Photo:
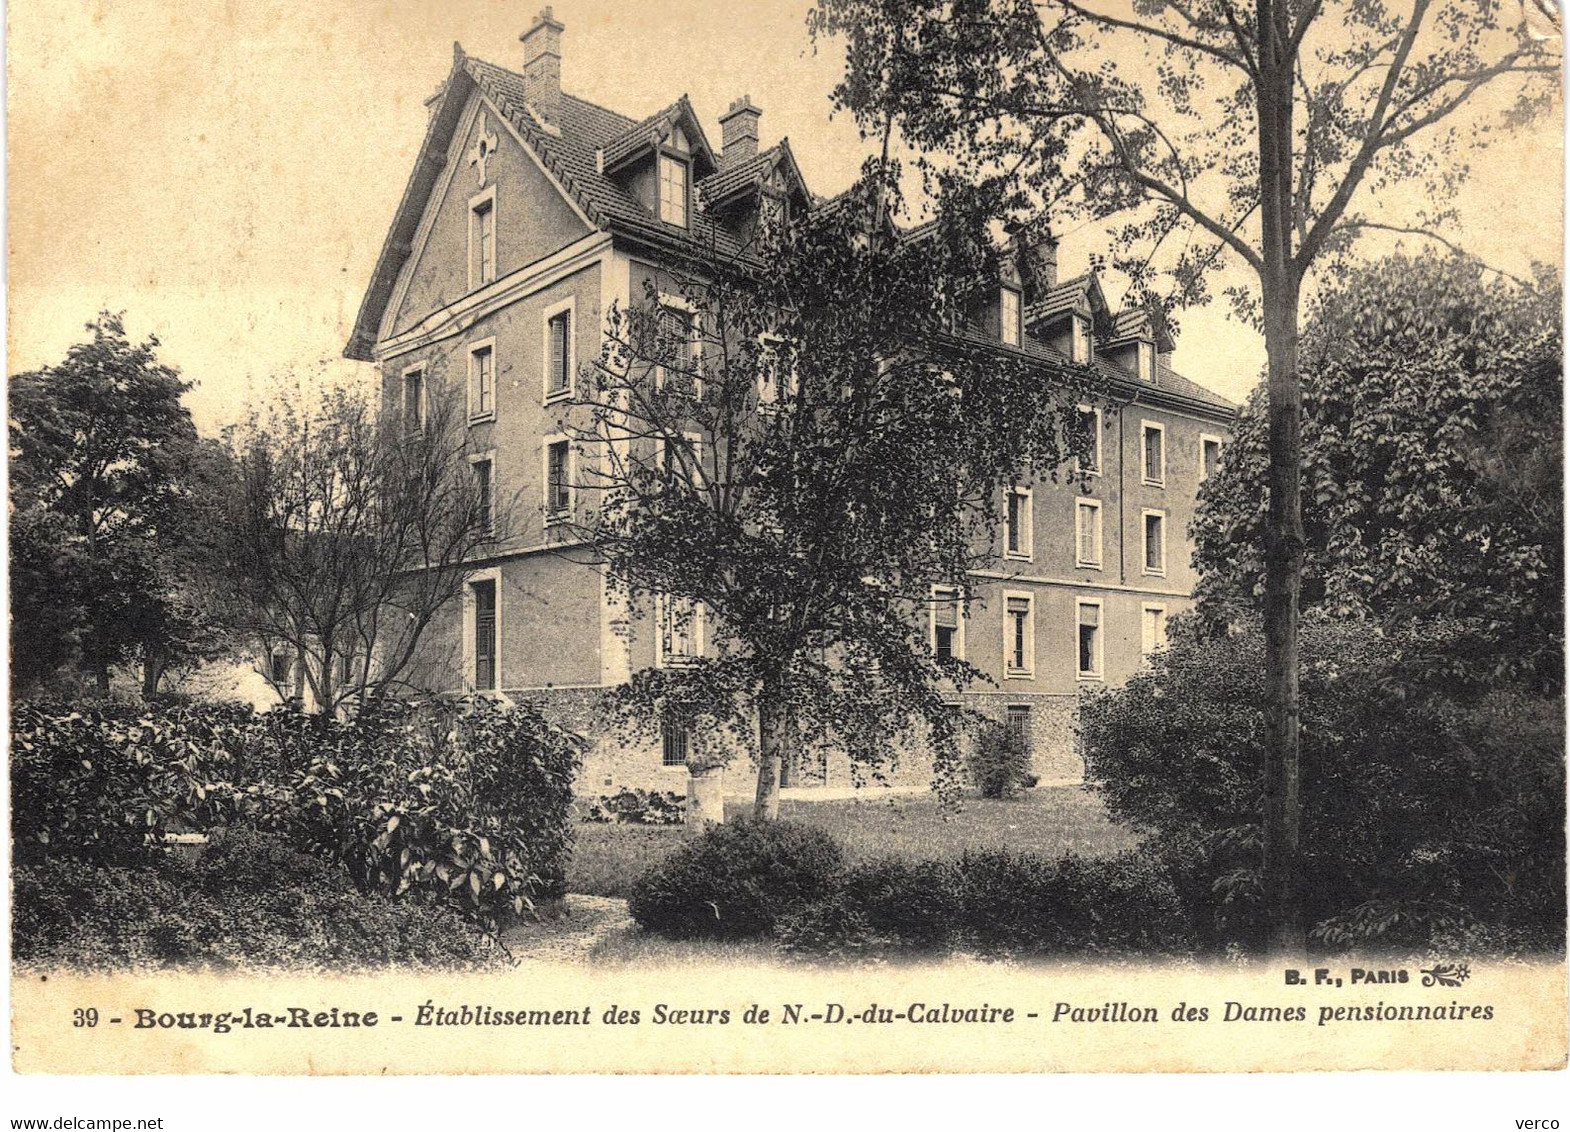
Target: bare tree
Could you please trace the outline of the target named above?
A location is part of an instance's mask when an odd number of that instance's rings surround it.
[[[912,144],[968,176],[1009,186],[1032,217],[1099,222],[1122,214],[1111,261],[1130,277],[1133,296],[1174,308],[1207,300],[1206,278],[1227,260],[1244,265],[1258,286],[1226,291],[1264,333],[1267,355],[1269,476],[1265,600],[1269,743],[1264,765],[1263,884],[1276,950],[1301,952],[1305,935],[1298,906],[1299,776],[1298,622],[1304,543],[1300,501],[1301,393],[1297,362],[1300,300],[1311,269],[1336,262],[1360,235],[1375,229],[1443,238],[1447,201],[1467,172],[1461,154],[1489,142],[1493,123],[1460,113],[1485,89],[1512,99],[1504,124],[1521,121],[1556,100],[1560,35],[1557,9],[1540,0],[1135,0],[1131,9],[1066,0],[821,0],[811,19],[815,33],[847,39],[847,73],[835,96],[870,129],[897,123]],[[1394,213],[1392,189],[1405,182],[1422,188],[1428,207]],[[1154,281],[1164,271],[1174,286],[1159,296]]]
[[[499,507],[490,478],[477,475],[467,455],[460,396],[438,384],[383,412],[357,392],[339,388],[325,392],[319,405],[302,411],[294,398],[281,397],[228,436],[241,475],[231,550],[243,629],[265,648],[285,650],[298,663],[288,682],[309,690],[320,711],[329,713],[405,687],[421,655],[421,643],[439,613],[462,594],[465,563],[483,553],[506,528],[506,508]]]

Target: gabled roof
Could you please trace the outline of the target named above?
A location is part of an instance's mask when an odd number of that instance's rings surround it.
[[[786,138],[776,145],[753,156],[727,166],[723,164],[717,172],[699,181],[697,187],[706,206],[712,208],[718,207],[743,193],[756,188],[769,178],[777,168],[783,168],[787,177],[801,200],[810,206],[814,198],[807,188]]]
[[[1040,324],[1049,324],[1065,317],[1083,305],[1088,306],[1093,317],[1106,315],[1109,309],[1095,273],[1087,273],[1080,276],[1054,284],[1039,298],[1027,306],[1024,319],[1028,329]]]
[[[1176,345],[1164,319],[1153,318],[1150,312],[1141,307],[1119,311],[1112,321],[1109,344],[1117,345],[1144,340],[1153,342],[1159,352],[1170,352]]]
[[[696,173],[701,177],[717,169],[717,162],[687,96],[683,94],[676,102],[627,129],[601,146],[603,172],[610,174],[663,143],[679,125],[691,143]]]
[[[369,360],[383,314],[412,245],[425,205],[441,174],[447,148],[469,98],[476,89],[490,101],[594,227],[624,232],[668,245],[735,257],[743,251],[735,235],[696,209],[686,229],[661,222],[622,185],[601,171],[601,150],[609,144],[637,133],[637,127],[661,118],[685,123],[692,110],[685,97],[642,123],[564,92],[549,127],[528,107],[523,76],[468,55],[455,42],[453,66],[432,112],[420,155],[407,184],[362,303],[345,354],[354,359]],[[712,154],[694,117],[688,128],[696,146],[712,171]]]

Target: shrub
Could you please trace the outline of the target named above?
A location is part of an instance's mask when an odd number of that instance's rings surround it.
[[[1143,853],[1129,852],[1098,860],[1072,854],[1056,859],[996,850],[966,853],[954,865],[955,881],[961,904],[962,938],[971,949],[989,955],[1056,955],[1181,954],[1192,950],[1193,941],[1183,908],[1171,883],[1161,866]]]
[[[770,935],[787,914],[826,894],[843,861],[838,845],[823,831],[795,823],[746,821],[713,826],[649,869],[635,883],[628,906],[633,917],[644,928],[677,937],[744,938]]]
[[[650,790],[622,787],[614,794],[601,796],[596,803],[591,804],[582,819],[586,823],[608,823],[654,825],[677,825],[686,823],[686,797],[678,792]]]
[[[1018,730],[993,722],[983,727],[972,748],[968,762],[971,779],[985,798],[1010,799],[1017,797],[1023,790],[1035,784],[1036,778],[1031,772],[1031,761],[1024,735]]]
[[[782,946],[789,952],[844,958],[912,951],[937,955],[950,949],[960,928],[962,904],[953,865],[944,861],[906,861],[891,859],[856,866],[836,878],[832,892],[823,899],[798,910],[783,921],[778,933]]]
[[[121,705],[105,704],[82,710],[17,701],[11,720],[11,805],[14,860],[20,865],[62,854],[105,865],[143,863],[161,850],[161,835],[204,799],[204,785],[227,760],[225,744],[250,718],[228,707],[211,713],[187,708],[133,713]]]
[[[1315,939],[1327,946],[1423,947],[1430,938],[1474,921],[1553,947],[1562,946],[1564,914],[1564,702],[1492,691],[1445,659],[1462,654],[1466,635],[1442,623],[1383,637],[1365,624],[1305,623],[1302,639],[1302,901]],[[1206,639],[1193,629],[1173,633],[1171,644],[1123,688],[1089,698],[1080,714],[1089,777],[1101,788],[1112,816],[1146,833],[1151,851],[1166,863],[1196,927],[1210,947],[1259,944],[1260,780],[1264,739],[1261,641],[1248,634]]]
[[[374,702],[352,721],[338,721],[281,710],[255,716],[227,707],[146,709],[135,715],[116,705],[62,714],[37,705],[19,705],[13,726],[13,805],[17,861],[34,863],[63,855],[101,864],[140,864],[157,857],[165,829],[242,826],[279,834],[293,848],[338,862],[361,891],[444,899],[485,925],[564,892],[572,781],[578,762],[580,743],[525,705],[503,708],[483,700],[469,703]]]
[[[132,869],[60,857],[15,869],[13,936],[16,959],[25,965],[93,969],[187,966],[215,968],[270,967],[344,969],[393,965],[451,967],[499,962],[499,953],[484,948],[481,933],[448,908],[411,901],[394,901],[357,892],[342,867],[293,851],[275,838],[240,832],[219,834],[199,863],[190,866],[170,857]]]

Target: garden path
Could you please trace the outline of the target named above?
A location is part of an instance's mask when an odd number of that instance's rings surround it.
[[[572,894],[567,897],[568,913],[556,919],[539,922],[522,922],[503,931],[501,941],[516,960],[527,962],[562,963],[588,963],[591,951],[603,940],[635,930],[635,924],[627,909],[627,900],[611,897]]]

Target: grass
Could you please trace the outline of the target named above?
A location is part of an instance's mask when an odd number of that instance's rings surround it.
[[[1056,857],[1072,852],[1087,856],[1107,856],[1133,846],[1136,837],[1107,818],[1099,798],[1084,788],[1065,786],[1033,789],[1017,802],[967,798],[958,813],[943,814],[934,795],[924,794],[886,798],[813,801],[788,799],[781,804],[781,818],[819,826],[838,839],[851,862],[892,856],[909,859],[956,857],[967,849],[998,848]],[[569,892],[626,898],[637,875],[685,840],[684,827],[586,824],[576,827],[577,839],[567,876]],[[745,814],[748,803],[727,803],[728,818]]]

